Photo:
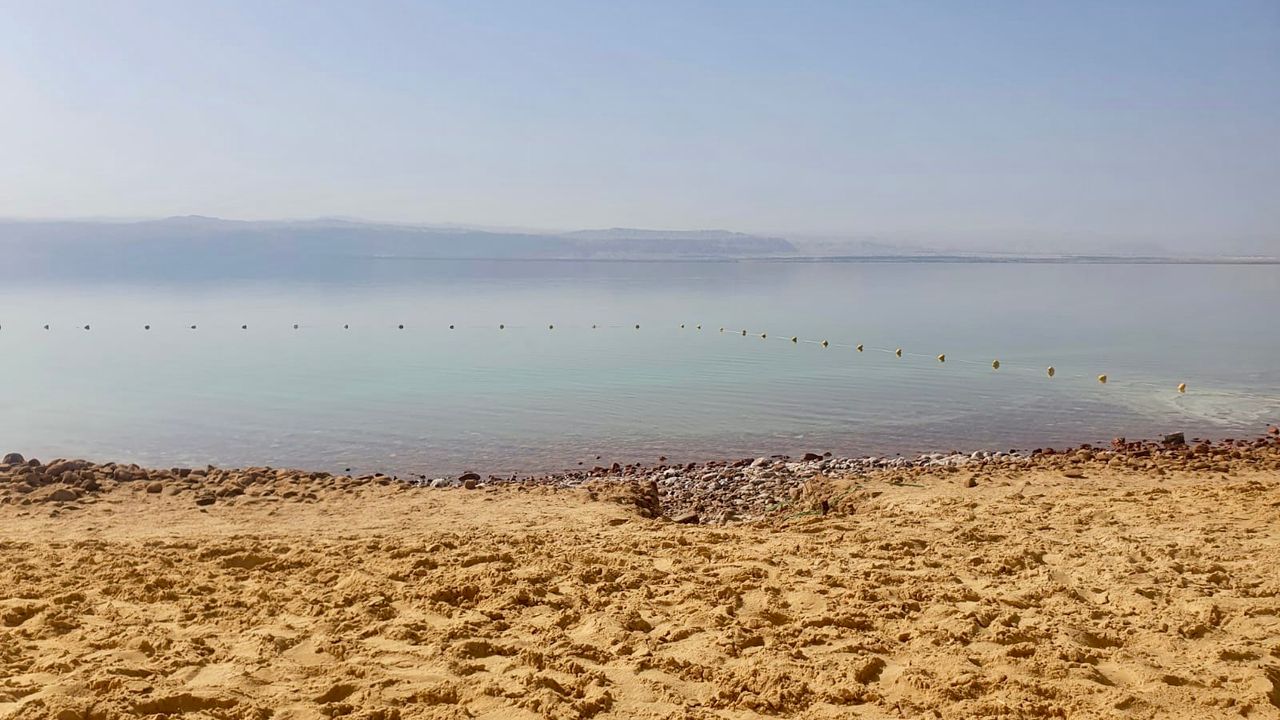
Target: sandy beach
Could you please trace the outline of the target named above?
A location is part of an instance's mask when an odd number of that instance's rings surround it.
[[[1166,447],[1147,443],[848,471],[827,459],[723,466],[795,478],[789,500],[744,521],[688,517],[694,506],[654,480],[671,473],[625,468],[580,478],[429,488],[391,480],[272,470],[176,472],[84,463],[0,465],[0,718],[685,718],[1280,717],[1280,445],[1271,437],[1247,443]]]

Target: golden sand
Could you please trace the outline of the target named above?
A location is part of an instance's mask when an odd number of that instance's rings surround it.
[[[483,489],[427,490],[372,484],[302,496],[243,497],[234,505],[194,506],[190,497],[117,488],[88,503],[0,505],[0,718],[689,718],[1280,717],[1280,478],[1274,470],[1136,472],[1105,466],[1073,471],[1038,464],[983,473],[931,472],[815,482],[802,505],[769,522],[723,527],[689,526],[641,517],[620,490]]]

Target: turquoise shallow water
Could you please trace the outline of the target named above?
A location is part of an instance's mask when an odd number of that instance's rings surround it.
[[[470,469],[493,473],[562,469],[582,463],[701,459],[826,450],[848,454],[908,453],[944,449],[1022,449],[1182,430],[1207,437],[1256,435],[1280,418],[1280,333],[1273,318],[1280,301],[1280,269],[1273,266],[950,264],[916,263],[665,263],[398,261],[366,259],[243,280],[207,279],[163,283],[88,277],[11,282],[0,288],[0,448],[39,457],[80,456],[162,465],[251,464],[434,475]],[[882,351],[901,346],[903,359]]]

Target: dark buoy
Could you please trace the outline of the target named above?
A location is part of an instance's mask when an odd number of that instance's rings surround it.
[[[549,324],[548,328],[550,329],[548,330],[554,330],[554,326],[553,324]]]
[[[344,324],[343,329],[345,330],[349,329],[349,325],[348,324]]]
[[[451,324],[449,327],[450,330],[454,330],[455,328],[455,326]]]
[[[197,326],[193,324],[190,327],[191,330],[196,330],[197,328]]]
[[[397,326],[399,330],[403,330],[405,325],[401,324]],[[295,327],[296,329],[296,326]]]
[[[500,323],[499,328],[501,330],[505,329],[505,325]]]
[[[47,331],[48,330],[50,329],[50,325],[46,324],[43,327],[43,329]]]
[[[295,330],[299,329],[299,325],[295,323],[292,327]]]
[[[152,327],[148,324],[146,325],[144,325],[144,330],[148,330],[148,332],[151,328]]]
[[[82,328],[86,331],[90,330],[90,325],[86,325]]]
[[[636,326],[635,324],[635,329],[638,330],[640,329],[640,325],[638,323]]]
[[[243,330],[247,330],[247,324],[242,324],[241,329]]]

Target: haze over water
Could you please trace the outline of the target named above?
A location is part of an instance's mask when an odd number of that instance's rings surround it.
[[[1040,447],[1178,431],[1206,437],[1255,436],[1280,415],[1279,336],[1272,326],[1280,276],[1274,266],[716,262],[686,263],[354,260],[342,267],[302,277],[173,283],[96,280],[15,282],[0,287],[0,445],[34,457],[79,456],[154,465],[268,465],[435,476],[471,469],[486,473],[526,472],[621,462],[728,458],[823,451],[854,455]]]

